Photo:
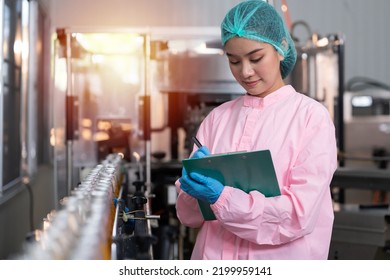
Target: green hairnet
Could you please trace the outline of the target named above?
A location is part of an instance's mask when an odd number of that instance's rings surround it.
[[[248,0],[240,3],[231,9],[226,15],[221,24],[221,32],[222,46],[231,38],[236,36],[271,44],[285,59],[281,62],[281,73],[283,80],[291,72],[295,64],[297,56],[295,46],[289,32],[286,27],[280,15],[272,6],[265,2],[260,0]]]

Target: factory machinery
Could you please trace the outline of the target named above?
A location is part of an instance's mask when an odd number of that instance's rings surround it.
[[[109,154],[101,163],[94,167],[72,192],[70,196],[64,198],[61,202],[61,209],[51,211],[44,219],[43,228],[35,230],[26,243],[23,252],[16,256],[17,259],[37,260],[68,260],[72,259],[87,260],[128,259],[153,259],[152,245],[156,243],[157,237],[151,234],[149,219],[159,219],[157,215],[152,216],[148,215],[147,202],[142,176],[134,169],[125,167],[126,163],[121,154]],[[136,179],[130,183],[129,178]],[[129,174],[127,170],[132,170]]]

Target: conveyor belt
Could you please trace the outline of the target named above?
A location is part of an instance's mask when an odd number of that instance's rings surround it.
[[[55,260],[66,260],[73,259],[92,260],[111,259],[111,250],[113,221],[115,213],[115,209],[113,203],[113,198],[116,197],[121,183],[121,163],[122,157],[116,154],[110,154],[106,159],[92,169],[83,181],[73,190],[71,195],[63,199],[62,208],[58,210],[53,210],[48,217],[46,227],[42,229],[41,238],[33,243],[28,243],[25,250],[16,258],[32,260],[36,259]]]
[[[373,169],[369,170],[365,169],[350,168],[345,167],[341,168],[338,168],[335,173],[332,180],[331,185],[333,187],[346,188],[380,190],[390,191],[390,170]]]
[[[390,211],[389,207],[379,208],[363,208],[358,205],[352,204],[335,204],[335,217],[332,235],[332,240],[329,255],[329,259],[363,259],[367,260],[374,259],[390,259],[389,243],[390,241]]]

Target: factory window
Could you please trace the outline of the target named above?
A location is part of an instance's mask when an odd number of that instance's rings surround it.
[[[21,17],[22,1],[5,0],[3,11],[3,24],[2,28],[3,32],[2,53],[2,100],[1,131],[2,146],[0,150],[1,156],[1,184],[0,191],[3,191],[11,186],[20,176],[21,148],[20,140],[21,138],[20,126],[21,120],[21,63],[22,41]]]

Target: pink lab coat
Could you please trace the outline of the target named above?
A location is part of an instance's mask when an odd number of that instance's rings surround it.
[[[327,259],[331,237],[334,216],[330,188],[330,182],[337,167],[337,151],[334,124],[325,106],[306,96],[296,92],[292,86],[287,85],[263,98],[245,95],[221,105],[213,110],[205,119],[199,129],[197,136],[201,143],[209,148],[212,154],[244,150],[249,151],[270,149],[282,196],[266,198],[259,192],[253,191],[248,194],[235,188],[226,185],[219,198],[211,207],[217,217],[216,221],[204,221],[198,208],[197,201],[180,189],[180,182],[176,181],[178,196],[176,205],[177,215],[181,223],[191,228],[200,228],[192,254],[192,259],[265,259],[269,260],[276,259],[282,260],[293,259]]]

